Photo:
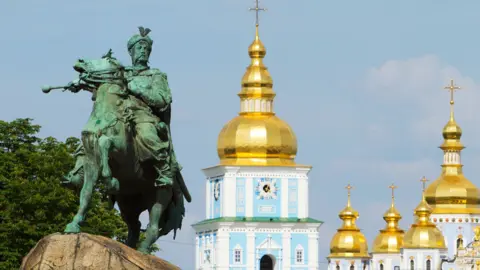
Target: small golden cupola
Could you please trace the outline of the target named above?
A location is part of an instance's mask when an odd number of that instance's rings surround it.
[[[400,253],[400,250],[403,246],[404,231],[399,228],[399,222],[402,217],[398,211],[395,206],[394,199],[394,191],[397,187],[393,184],[388,188],[392,188],[392,200],[390,208],[384,214],[383,218],[387,224],[384,230],[380,230],[380,232],[374,241],[373,246],[373,253]]]
[[[273,81],[263,60],[266,54],[266,49],[259,36],[258,13],[260,9],[256,6],[257,18],[255,38],[253,42],[247,49],[252,62],[247,68],[241,83],[242,87],[239,94],[240,100],[240,114],[224,126],[219,135],[217,145],[217,150],[221,165],[242,165],[265,166],[296,166],[295,161],[297,150],[297,139],[291,127],[275,115],[273,108],[275,93],[273,89]]]
[[[416,219],[415,223],[411,225],[411,228],[405,233],[404,240],[404,248],[411,249],[446,249],[445,240],[443,235],[441,231],[437,228],[435,224],[430,221],[430,217],[432,213],[432,208],[427,202],[425,198],[425,184],[428,180],[424,177],[420,180],[423,182],[422,199],[418,206],[416,208],[414,212]]]
[[[343,220],[342,226],[338,229],[336,234],[333,237],[330,244],[330,254],[327,258],[370,258],[368,251],[368,245],[365,237],[356,224],[359,214],[351,205],[351,190],[353,187],[349,184],[346,188],[348,192],[347,206],[339,213],[339,217]]]
[[[455,120],[454,115],[454,99],[453,92],[461,88],[455,86],[452,79],[450,85],[446,87],[450,92],[450,118],[443,130],[444,143],[439,147],[444,151],[444,155],[441,176],[429,185],[425,192],[425,197],[427,202],[433,209],[433,214],[479,214],[480,210],[479,206],[480,202],[480,193],[477,187],[464,176],[462,168],[461,157],[461,151],[465,148],[460,140],[463,132]]]

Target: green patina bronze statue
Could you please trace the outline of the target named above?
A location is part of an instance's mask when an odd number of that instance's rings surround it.
[[[91,92],[94,103],[90,117],[82,132],[81,145],[75,152],[76,162],[74,169],[65,176],[63,183],[82,187],[79,210],[71,222],[66,226],[65,233],[79,233],[81,224],[85,217],[95,184],[100,181],[105,184],[112,204],[118,203],[121,214],[128,227],[127,245],[136,249],[139,239],[141,226],[139,215],[147,209],[150,215],[145,240],[138,245],[140,251],[145,252],[159,237],[167,234],[180,228],[185,212],[184,199],[191,203],[191,197],[181,174],[181,167],[177,160],[174,152],[170,130],[171,106],[172,98],[166,74],[156,69],[150,68],[148,64],[153,42],[149,35],[150,29],[139,27],[140,33],[130,38],[127,45],[133,66],[125,67],[113,57],[111,50],[100,59],[91,60],[79,59],[73,68],[79,73],[79,78],[65,86],[53,87],[42,87],[45,94],[54,89],[62,89],[76,93],[82,90]]]

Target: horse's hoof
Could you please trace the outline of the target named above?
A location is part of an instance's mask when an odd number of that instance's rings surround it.
[[[80,233],[80,227],[77,223],[71,222],[73,223],[69,223],[66,227],[64,231],[64,233],[69,233],[73,234]]]

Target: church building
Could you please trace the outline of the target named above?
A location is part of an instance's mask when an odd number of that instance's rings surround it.
[[[372,243],[372,249],[369,253],[367,240],[355,223],[360,214],[352,208],[350,197],[351,186],[347,185],[348,193],[347,206],[340,212],[339,217],[343,220],[343,224],[331,240],[328,270],[357,270],[361,269],[378,270],[435,270],[439,269],[460,270],[480,269],[480,194],[478,188],[464,176],[461,160],[461,151],[464,147],[460,140],[462,132],[454,117],[454,107],[453,92],[460,88],[455,86],[452,80],[449,86],[444,88],[451,92],[450,105],[450,117],[442,132],[444,140],[440,147],[443,152],[443,162],[440,176],[426,188],[427,179],[422,177],[423,187],[422,196],[420,202],[414,211],[414,222],[406,232],[399,227],[398,222],[402,217],[395,207],[393,191],[396,187],[392,184],[392,202],[390,207],[385,213],[383,217],[387,224],[380,232]]]
[[[260,38],[257,20],[255,39],[248,49],[251,63],[247,68],[241,83],[239,115],[226,124],[219,134],[217,148],[220,161],[218,165],[203,170],[206,177],[205,185],[206,199],[206,216],[204,220],[192,225],[196,232],[196,246],[195,269],[278,270],[288,269],[305,270],[319,269],[318,246],[318,232],[322,222],[309,217],[309,180],[308,176],[311,166],[297,164],[295,160],[297,149],[297,139],[291,127],[274,114],[274,98],[273,81],[263,61],[266,54],[266,49]]]

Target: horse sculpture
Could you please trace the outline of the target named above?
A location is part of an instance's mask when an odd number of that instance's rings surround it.
[[[99,181],[103,181],[108,188],[108,192],[113,201],[118,203],[121,215],[128,227],[128,236],[126,244],[133,248],[137,248],[141,227],[139,216],[143,211],[148,210],[150,215],[146,233],[146,239],[138,245],[138,250],[147,253],[152,244],[161,236],[165,235],[173,230],[175,239],[176,230],[181,228],[182,220],[185,213],[184,198],[190,203],[191,198],[177,165],[173,167],[174,185],[170,187],[154,187],[154,180],[158,174],[148,162],[143,164],[137,159],[134,123],[128,118],[133,108],[129,105],[134,97],[128,94],[126,81],[124,77],[124,68],[110,53],[100,59],[91,60],[79,59],[74,66],[75,70],[80,73],[80,80],[84,83],[82,89],[91,92],[94,103],[90,117],[82,132],[81,140],[84,148],[85,155],[83,167],[84,174],[81,191],[79,208],[71,223],[66,226],[65,233],[80,233],[80,224],[84,221],[94,188]],[[68,87],[45,87],[41,89],[46,93],[53,89],[61,89],[68,90]]]

